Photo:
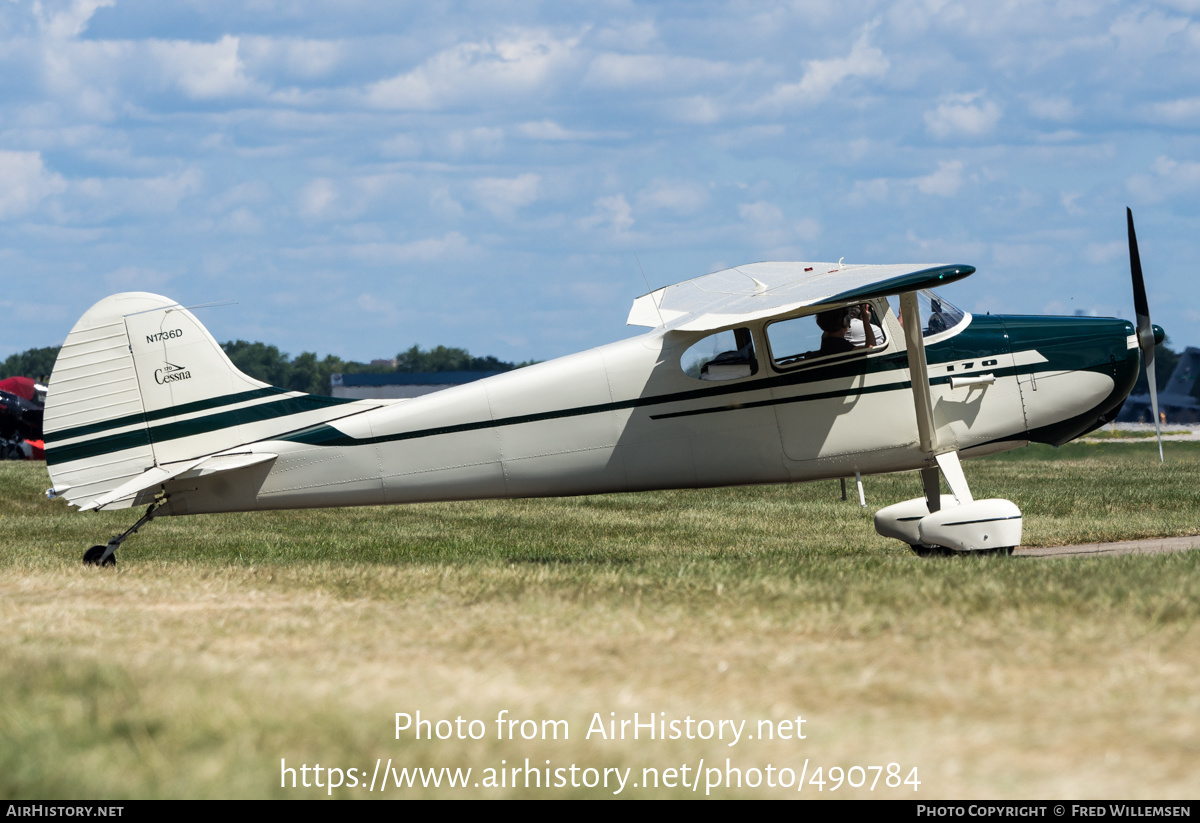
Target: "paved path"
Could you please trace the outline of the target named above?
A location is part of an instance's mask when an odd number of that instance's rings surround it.
[[[1014,552],[1014,556],[1025,557],[1097,556],[1131,554],[1149,554],[1195,550],[1200,550],[1200,536],[1159,538],[1129,541],[1037,548],[1017,548]]]
[[[1163,435],[1163,441],[1181,441],[1200,442],[1200,424],[1168,424],[1163,427],[1164,432],[1175,432]],[[1109,427],[1103,427],[1090,435],[1085,435],[1081,440],[1088,443],[1127,443],[1154,442],[1154,437],[1138,438],[1123,438],[1105,437],[1097,438],[1091,435],[1109,431]],[[1152,435],[1156,432],[1153,423],[1144,424],[1132,423],[1117,423],[1115,427],[1118,431],[1141,432]]]

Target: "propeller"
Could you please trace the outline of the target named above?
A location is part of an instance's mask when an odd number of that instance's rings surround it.
[[[1127,208],[1128,238],[1136,320],[1136,335],[1145,365],[1155,427],[1160,453],[1160,462],[1164,462],[1158,405],[1154,358],[1154,352],[1156,343],[1154,328],[1151,322],[1131,209]]]

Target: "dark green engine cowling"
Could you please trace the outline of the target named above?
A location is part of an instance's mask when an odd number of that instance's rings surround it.
[[[1140,362],[1134,327],[1129,321],[1114,318],[1005,316],[1002,318],[1013,353],[1033,350],[1040,356],[1039,361],[1018,368],[1018,378],[1029,424],[1028,440],[1058,446],[1089,432],[1113,420],[1136,382]],[[1090,373],[1111,378],[1111,390],[1091,397],[1072,395],[1073,388],[1082,381],[1071,379],[1072,375]],[[1039,393],[1039,380],[1044,388]],[[1088,404],[1081,411],[1080,403]]]

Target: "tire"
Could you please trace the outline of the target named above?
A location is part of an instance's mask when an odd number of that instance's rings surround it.
[[[88,549],[83,556],[83,561],[84,565],[99,566],[97,565],[110,566],[116,566],[116,561],[115,553],[104,560],[102,565],[101,560],[107,548],[107,545],[96,545]]]

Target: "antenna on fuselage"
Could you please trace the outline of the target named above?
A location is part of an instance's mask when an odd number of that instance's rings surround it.
[[[662,316],[661,311],[658,305],[654,300],[652,291],[639,258],[635,251],[635,257],[647,289],[647,293],[655,307],[660,320],[660,325],[665,326],[665,321]]]

